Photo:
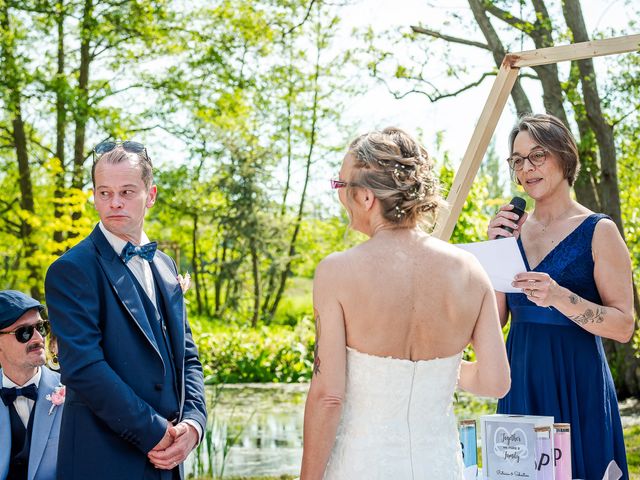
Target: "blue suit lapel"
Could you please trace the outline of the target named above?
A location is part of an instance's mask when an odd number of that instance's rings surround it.
[[[132,279],[125,265],[115,252],[102,233],[99,227],[96,226],[90,236],[99,254],[97,258],[104,272],[115,291],[118,297],[123,304],[133,320],[156,351],[159,357],[161,357],[159,350],[143,305]]]
[[[11,433],[9,411],[8,407],[0,400],[0,475],[0,479],[3,479],[7,477],[9,467],[11,444]],[[2,370],[0,368],[0,380]]]
[[[62,414],[62,406],[55,406],[50,416],[49,414],[52,404],[45,396],[50,395],[59,384],[58,378],[45,367],[41,367],[42,374],[38,390],[38,397],[33,415],[35,415],[32,433],[29,460],[29,471],[28,480],[32,480],[37,471],[49,439],[52,427],[58,415]]]
[[[184,337],[185,333],[184,304],[184,299],[182,291],[175,275],[165,259],[157,252],[154,260],[151,264],[152,271],[159,289],[157,301],[162,301],[168,318],[165,319],[170,333],[171,344],[176,368],[182,371],[182,367],[184,360]]]

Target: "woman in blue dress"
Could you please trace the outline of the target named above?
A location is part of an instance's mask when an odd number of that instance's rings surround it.
[[[535,202],[533,212],[518,219],[511,205],[504,205],[488,225],[489,238],[515,236],[528,270],[517,275],[512,284],[524,292],[516,294],[496,294],[503,326],[511,316],[507,350],[511,367],[512,389],[498,404],[498,413],[541,415],[552,415],[557,423],[571,423],[573,479],[601,480],[612,460],[621,469],[625,480],[629,479],[621,423],[613,380],[604,352],[601,337],[627,343],[632,336],[634,327],[631,264],[628,250],[614,222],[606,215],[594,213],[571,198],[570,191],[579,169],[577,146],[571,133],[559,119],[550,115],[539,114],[523,116],[509,135],[510,155],[508,162],[514,179]],[[513,234],[504,228],[513,228]]]

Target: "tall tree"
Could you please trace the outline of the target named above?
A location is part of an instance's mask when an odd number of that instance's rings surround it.
[[[17,217],[21,230],[16,239],[24,248],[16,252],[16,264],[26,266],[29,273],[26,283],[34,297],[40,298],[44,270],[53,258],[77,241],[77,236],[86,233],[90,225],[86,216],[86,196],[81,193],[87,181],[88,138],[101,138],[129,130],[134,121],[135,109],[114,107],[129,90],[142,88],[135,75],[143,63],[153,59],[148,47],[159,44],[170,30],[171,14],[164,0],[119,2],[115,0],[49,1],[3,0],[0,4],[0,38],[2,54],[0,65],[3,71],[3,80],[0,84],[0,98],[5,99],[0,126],[8,135],[0,137],[0,161],[10,166],[14,158],[19,175],[20,190],[13,193],[19,201],[8,200],[6,205],[13,205],[6,215]],[[52,202],[44,195],[50,193],[36,184],[55,184]]]
[[[625,232],[620,199],[614,127],[618,121],[601,108],[603,103],[598,87],[598,78],[591,58],[572,63],[568,78],[562,77],[556,64],[533,67],[534,76],[523,70],[519,78],[530,77],[538,81],[542,89],[542,98],[545,110],[570,125],[569,119],[575,122],[583,168],[574,188],[578,201],[595,211],[601,211],[610,215],[624,236]],[[437,42],[444,42],[490,52],[495,65],[499,68],[506,50],[517,51],[523,49],[517,44],[526,38],[529,48],[542,48],[554,46],[559,39],[583,42],[590,39],[584,20],[581,6],[578,0],[564,0],[560,2],[537,0],[522,1],[515,4],[504,0],[468,0],[470,14],[478,31],[484,36],[485,42],[451,35],[447,32],[420,25],[412,26],[415,42],[426,36]],[[640,393],[639,361],[635,358],[633,344],[619,344],[607,341],[607,351],[612,356],[624,358],[626,363],[618,366],[618,370],[632,373],[628,375],[621,373],[618,383],[619,391],[628,394]],[[531,108],[526,94],[517,82],[511,94],[518,114]],[[426,96],[435,101],[450,95],[442,93],[433,85]],[[404,66],[402,76],[414,82],[421,78],[412,73],[416,67]],[[374,64],[373,73],[379,76],[382,69],[379,64],[386,58],[379,55],[380,60]],[[453,94],[473,88],[478,82],[472,82],[451,92]],[[640,314],[640,305],[636,296],[636,315]],[[396,90],[395,96],[404,95]]]
[[[346,60],[331,53],[331,44],[337,25],[335,7],[320,1],[276,1],[257,10],[253,2],[221,0],[192,9],[175,43],[180,60],[154,79],[162,108],[155,112],[164,128],[183,141],[190,151],[191,161],[204,165],[199,181],[211,182],[224,198],[218,209],[204,216],[214,228],[200,229],[196,242],[209,243],[212,235],[219,239],[218,246],[193,261],[216,266],[207,270],[200,268],[195,291],[205,293],[197,284],[208,281],[213,290],[214,310],[205,312],[205,302],[198,301],[198,311],[220,316],[232,306],[255,325],[262,321],[269,322],[275,315],[299,254],[297,248],[308,207],[308,188],[316,162],[335,148],[327,139],[326,126],[339,123],[340,102],[334,92],[348,90],[339,71]],[[195,43],[204,47],[197,50],[181,47]],[[344,143],[340,137],[331,141]],[[184,122],[185,112],[190,122]]]

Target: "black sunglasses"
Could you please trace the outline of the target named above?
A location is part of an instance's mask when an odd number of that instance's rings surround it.
[[[94,158],[94,163],[100,156],[113,150],[120,145],[126,152],[139,154],[144,152],[144,156],[147,161],[151,162],[151,161],[147,153],[146,147],[142,143],[134,141],[104,141],[95,146],[93,150]]]
[[[9,332],[0,332],[0,334],[6,334],[15,335],[16,340],[20,343],[27,343],[33,337],[34,331],[38,330],[38,332],[42,337],[46,337],[50,331],[49,323],[46,321],[42,321],[33,325],[23,326],[19,327],[13,331]]]

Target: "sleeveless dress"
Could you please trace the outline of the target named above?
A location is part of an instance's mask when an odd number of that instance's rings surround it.
[[[462,480],[463,466],[457,424],[452,405],[460,367],[461,355],[424,361],[415,361],[365,354],[347,347],[346,391],[342,414],[334,446],[324,476],[325,480]]]
[[[622,471],[624,480],[629,478],[621,423],[613,380],[604,352],[601,338],[586,331],[554,308],[540,307],[529,301],[525,294],[507,294],[507,302],[511,315],[511,324],[507,342],[507,351],[510,363],[512,383],[510,391],[498,404],[498,413],[554,416],[556,423],[571,423],[572,478],[601,480],[609,463],[614,459]],[[598,221],[608,217],[602,214],[592,214],[549,253],[532,272],[547,272],[558,284],[586,299],[601,305],[602,301],[596,288],[591,244],[595,227]],[[520,238],[518,244],[527,268],[531,271]]]

